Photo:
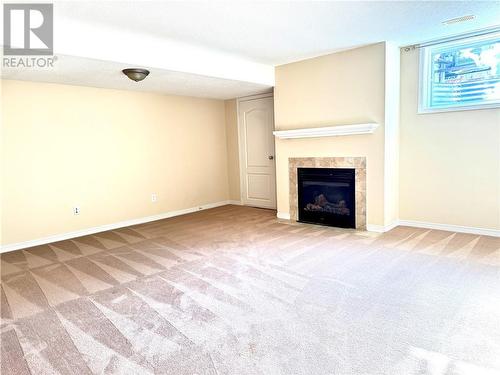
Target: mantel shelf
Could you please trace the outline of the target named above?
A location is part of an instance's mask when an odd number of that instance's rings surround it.
[[[273,133],[277,138],[282,139],[312,138],[315,137],[322,137],[343,136],[348,135],[371,134],[380,125],[376,123],[365,123],[363,124],[343,125],[324,127],[287,130],[274,131]]]

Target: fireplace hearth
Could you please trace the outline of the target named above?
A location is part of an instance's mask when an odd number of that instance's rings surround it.
[[[345,228],[356,228],[355,179],[355,168],[297,168],[298,196],[298,221]]]

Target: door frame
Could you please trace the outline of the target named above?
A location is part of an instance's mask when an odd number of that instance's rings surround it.
[[[244,151],[242,143],[242,140],[239,111],[240,107],[240,103],[257,99],[273,98],[273,113],[274,111],[274,91],[269,91],[271,92],[266,93],[247,96],[245,97],[237,98],[236,103],[237,126],[238,136],[238,143],[239,165],[240,192],[240,204],[245,206],[244,199],[244,182],[246,178],[243,167],[244,165],[245,157],[243,151]],[[277,198],[276,163],[276,152],[273,161],[275,165],[275,200],[277,206]],[[274,114],[272,119],[275,119]],[[276,209],[277,207],[273,208]]]

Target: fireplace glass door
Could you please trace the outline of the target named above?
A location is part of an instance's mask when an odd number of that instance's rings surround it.
[[[355,169],[337,168],[298,168],[298,221],[345,228],[355,228]]]

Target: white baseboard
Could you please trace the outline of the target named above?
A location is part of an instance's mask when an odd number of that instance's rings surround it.
[[[440,230],[454,232],[489,236],[500,237],[500,230],[494,229],[483,228],[462,226],[456,225],[425,222],[406,220],[397,220],[390,224],[384,226],[382,225],[367,224],[367,231],[379,233],[385,233],[399,226],[405,226],[429,229]],[[290,213],[278,212],[277,217],[284,220],[290,220]]]
[[[286,220],[290,220],[290,215],[289,213],[281,212],[277,212],[277,217],[280,219]]]
[[[243,205],[242,201],[240,200],[229,200],[227,201],[228,203],[226,204],[237,205],[241,205],[239,206]]]
[[[145,223],[149,222],[173,217],[230,204],[241,205],[240,201],[227,200],[198,206],[180,210],[172,211],[156,215],[134,219],[119,222],[56,235],[44,237],[43,238],[5,245],[0,246],[0,253],[32,247],[69,239],[101,232]],[[494,229],[472,227],[435,223],[406,220],[400,220],[386,226],[367,224],[367,230],[373,232],[384,233],[398,226],[406,226],[455,232],[500,237],[500,230]],[[277,217],[284,220],[290,220],[290,213],[278,212]]]
[[[69,239],[97,233],[120,228],[136,225],[158,220],[174,217],[207,209],[214,208],[230,204],[238,204],[228,200],[229,201],[224,201],[202,205],[185,209],[167,212],[151,216],[128,220],[84,229],[45,237],[33,240],[16,243],[8,244],[0,246],[0,253],[32,247]]]
[[[418,227],[419,228],[431,229],[447,231],[480,235],[492,236],[496,237],[500,237],[500,230],[494,229],[483,228],[463,226],[447,224],[436,223],[415,221],[409,220],[399,220],[399,225],[402,226]]]
[[[393,229],[399,225],[399,223],[400,222],[396,221],[392,223],[384,226],[382,225],[367,224],[367,231],[380,233],[384,233],[389,231]]]

